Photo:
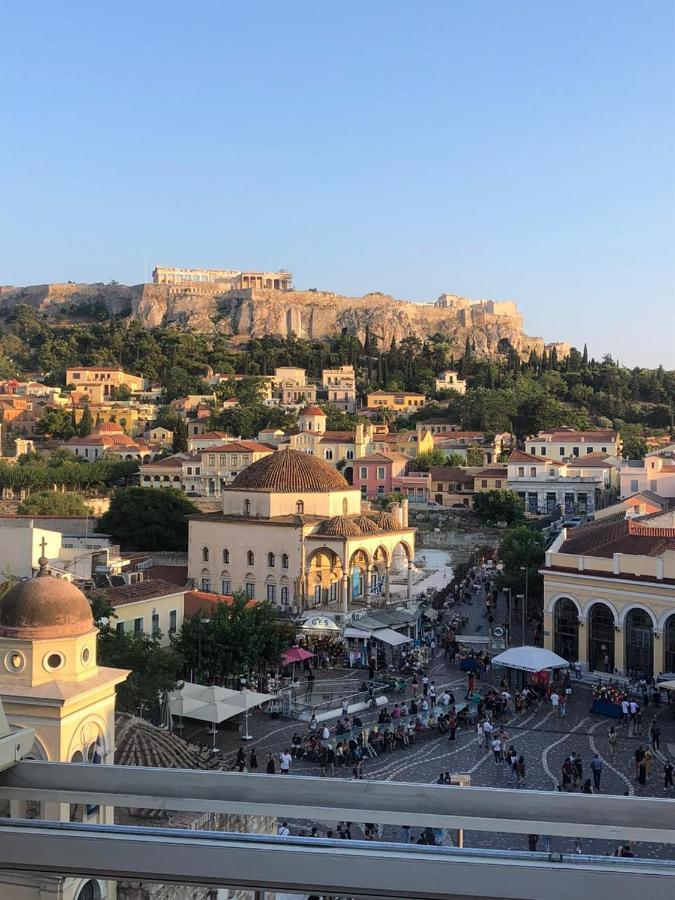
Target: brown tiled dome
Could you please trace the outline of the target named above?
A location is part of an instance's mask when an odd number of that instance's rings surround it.
[[[322,522],[319,527],[318,532],[324,536],[345,537],[358,537],[361,533],[360,529],[353,519],[342,516],[336,516]]]
[[[392,514],[386,511],[384,511],[376,517],[375,521],[378,527],[383,531],[394,530],[398,530],[399,527],[396,522]]]
[[[308,405],[300,411],[299,416],[327,416],[323,409],[316,405]]]
[[[381,530],[374,520],[364,515],[358,515],[353,520],[359,528],[362,534],[380,533]]]
[[[68,581],[46,575],[15,584],[0,601],[0,636],[21,639],[46,639],[64,637],[73,637],[88,633],[94,629],[91,607],[85,595]]]
[[[292,449],[284,449],[265,456],[253,463],[237,475],[228,489],[233,490],[257,490],[281,493],[314,493],[350,490],[350,486],[343,476],[328,464],[308,454]]]

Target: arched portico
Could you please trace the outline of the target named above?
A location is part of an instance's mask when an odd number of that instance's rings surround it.
[[[554,644],[554,652],[568,661],[573,662],[579,659],[579,613],[577,604],[569,597],[564,596],[558,598],[554,605],[553,614]]]
[[[625,655],[625,669],[628,674],[634,673],[641,676],[649,677],[653,674],[654,660],[654,619],[649,611],[639,606],[633,606],[626,612],[624,627]]]
[[[616,621],[614,612],[607,603],[600,601],[594,601],[588,609],[588,664],[590,670],[595,671],[613,672],[615,667],[615,633]]]

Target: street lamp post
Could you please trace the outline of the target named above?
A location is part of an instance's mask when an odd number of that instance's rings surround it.
[[[244,697],[244,734],[240,736],[244,741],[248,741],[252,739],[252,737],[249,733],[248,728],[248,714],[247,691],[247,676],[240,676],[240,681]]]
[[[525,585],[524,604],[522,616],[522,646],[525,646],[526,627],[528,600],[528,584],[529,568],[525,566],[521,566],[521,571],[525,571]]]

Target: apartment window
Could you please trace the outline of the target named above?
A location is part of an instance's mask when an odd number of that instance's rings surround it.
[[[363,479],[367,479],[368,475],[368,471],[367,467],[361,465],[360,470],[360,478]]]
[[[268,567],[275,567],[275,554],[269,551],[268,556]]]
[[[300,515],[304,514],[304,502],[300,500],[301,501],[297,501],[296,506],[296,514]]]
[[[483,479],[482,481],[481,479],[481,486],[482,488],[486,488],[488,487],[488,483],[487,480]]]
[[[518,467],[518,477],[524,477],[524,467]]]
[[[268,584],[266,587],[266,598],[268,602],[272,603],[276,602],[276,584]]]
[[[160,632],[159,614],[152,612],[152,637],[158,637]]]
[[[209,551],[208,547],[204,546],[202,549],[202,559],[205,563],[209,561]]]
[[[198,465],[196,468],[195,466],[195,475],[200,475],[201,471],[201,469]]]
[[[288,555],[284,553],[281,558],[281,565],[283,569],[288,569],[289,567],[289,559]]]
[[[192,475],[192,467],[187,467],[187,473],[188,475]]]
[[[562,457],[566,456],[565,455],[565,449],[564,447],[560,447],[559,450],[559,455]]]
[[[586,448],[586,453],[588,454],[593,453],[594,448],[591,446],[590,446]]]
[[[556,473],[556,472],[555,468],[551,468],[547,471],[549,472],[549,476],[554,477]]]
[[[579,447],[574,447],[572,448],[573,456],[578,457],[579,455]]]
[[[249,464],[250,460],[250,458],[248,454],[243,454],[242,457],[242,465],[245,466]]]
[[[601,447],[601,452],[606,453],[607,453],[607,447]]]
[[[216,459],[215,454],[211,453],[212,454],[208,454],[208,465],[211,466],[215,466],[215,463]]]
[[[367,498],[367,489],[366,485],[362,485],[360,489],[362,499],[363,498]]]
[[[177,610],[171,610],[169,613],[169,634],[174,634],[177,629]]]
[[[502,481],[500,480],[496,480],[495,485],[496,488],[499,489],[502,487]]]
[[[73,380],[80,380],[81,378],[81,373],[77,372],[73,372],[72,375]]]
[[[380,480],[384,480],[385,476],[385,468],[383,467],[377,467],[377,479]]]
[[[125,631],[125,623],[123,622],[117,622],[116,625],[116,632],[119,634],[123,634]]]
[[[224,595],[231,595],[231,581],[228,579],[221,579],[221,593]]]
[[[324,458],[327,460],[332,460],[333,458],[333,451],[330,449],[326,449],[324,452]]]
[[[436,490],[436,491],[441,492],[443,491],[443,484],[441,483],[437,483]]]
[[[346,456],[347,460],[351,460],[350,461],[354,459],[354,451],[352,450],[347,450],[346,452]]]
[[[210,592],[211,588],[211,583],[210,578],[202,578],[201,581],[201,588],[203,591]]]
[[[226,465],[226,454],[219,454],[219,461],[220,465]]]
[[[280,595],[281,606],[287,606],[289,603],[289,588],[285,586],[281,588]]]
[[[630,488],[632,494],[638,492],[639,488],[639,484],[638,480],[631,480],[630,484]]]
[[[245,498],[244,503],[244,515],[246,516],[250,516],[251,512],[251,501]]]
[[[540,455],[542,456],[546,456],[546,447],[541,447],[541,451]]]
[[[534,467],[530,467],[530,477],[536,477],[537,473],[537,471],[536,467],[532,466]]]
[[[143,634],[143,617],[134,619],[133,626],[134,634]]]
[[[251,582],[246,582],[245,587],[245,594],[248,599],[255,599],[255,583]]]
[[[377,488],[377,494],[380,495],[384,495],[385,491],[384,485],[378,485]]]
[[[249,550],[247,553],[247,564],[250,566],[254,565],[255,559],[254,552]]]
[[[229,564],[230,560],[230,556],[229,551],[228,549],[224,549],[222,552],[222,560],[224,564]]]

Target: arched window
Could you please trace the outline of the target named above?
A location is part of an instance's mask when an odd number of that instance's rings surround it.
[[[280,601],[282,606],[287,606],[289,603],[289,591],[288,587],[282,586],[280,592]]]
[[[269,551],[268,556],[268,567],[274,567],[275,565],[275,554]]]
[[[230,560],[230,556],[229,551],[228,549],[224,549],[222,555],[224,564],[229,564]]]
[[[296,514],[300,515],[304,514],[304,501],[300,500],[296,502]]]
[[[289,567],[289,559],[288,554],[284,553],[281,558],[281,565],[283,569],[288,569]]]
[[[247,555],[247,564],[250,566],[254,565],[255,556],[254,555],[253,551],[248,550]]]
[[[208,547],[204,546],[202,549],[202,560],[206,562],[209,561],[209,551]]]
[[[344,498],[342,502],[342,514],[347,516],[348,512],[348,502],[347,498]]]
[[[251,502],[249,499],[245,499],[244,502],[244,515],[249,516],[251,515]]]

